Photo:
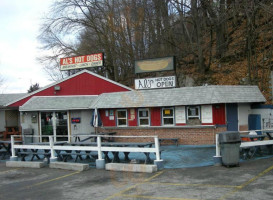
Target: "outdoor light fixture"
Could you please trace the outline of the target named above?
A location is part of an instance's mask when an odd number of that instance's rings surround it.
[[[59,85],[55,85],[57,86],[54,86],[54,90],[56,91],[60,91],[60,89],[61,89]]]

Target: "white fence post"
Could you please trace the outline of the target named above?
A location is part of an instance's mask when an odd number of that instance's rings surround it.
[[[164,167],[163,159],[162,161],[160,158],[160,146],[158,136],[155,136],[154,139],[155,143],[156,159],[155,161],[154,159],[154,164],[157,165],[158,170],[159,169],[163,169]]]
[[[14,135],[11,135],[11,154],[12,154],[10,158],[11,161],[17,161],[18,158],[15,153],[14,142]]]
[[[54,162],[57,161],[57,157],[55,157],[54,145],[54,141],[53,136],[49,136],[50,149],[51,153],[50,162]]]
[[[98,159],[96,161],[96,168],[99,169],[105,169],[105,161],[106,160],[102,159],[101,142],[101,136],[97,136],[97,141],[98,155]]]
[[[216,146],[216,154],[213,158],[215,167],[216,166],[221,166],[222,164],[222,159],[220,150],[219,139],[219,134],[216,134],[215,136],[216,142],[215,140]]]
[[[101,144],[101,136],[98,136],[97,139],[98,155],[98,159],[101,160],[102,158]]]
[[[156,136],[154,139],[155,143],[156,153],[156,160],[158,160],[159,162],[160,158],[160,146],[158,137]]]

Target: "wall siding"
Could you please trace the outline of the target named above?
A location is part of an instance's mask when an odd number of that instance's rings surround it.
[[[65,81],[58,84],[61,88],[60,91],[56,91],[56,95],[54,90],[54,86],[50,87],[35,94],[31,96],[14,103],[9,106],[11,107],[17,107],[22,105],[26,102],[33,96],[55,96],[76,95],[98,95],[104,93],[127,91],[129,91],[127,89],[107,81],[103,79],[101,79],[88,73],[83,73],[79,75]]]
[[[117,132],[117,135],[121,135],[142,136],[152,136],[156,135],[160,138],[178,138],[178,140],[179,144],[188,145],[208,145],[215,144],[215,134],[221,132],[226,131],[226,127],[220,127],[216,128],[212,127],[192,128],[159,128],[161,127],[153,128],[116,128],[112,127],[110,128],[106,128],[107,131],[112,132]],[[129,138],[131,139],[126,138],[126,141],[137,142],[142,142],[153,141],[153,138]],[[115,141],[125,141],[125,139],[115,138]],[[162,144],[173,144],[172,142],[168,141]]]

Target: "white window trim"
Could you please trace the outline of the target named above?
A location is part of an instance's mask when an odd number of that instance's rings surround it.
[[[200,115],[201,117],[201,110],[200,106],[196,106],[192,105],[194,106],[187,106],[187,110],[186,108],[187,114],[186,112],[187,116],[187,120],[192,119],[198,119],[196,118],[201,119]],[[189,117],[189,116],[188,112],[190,107],[197,107],[199,111],[198,115],[192,116]]]
[[[141,126],[150,126],[150,112],[148,108],[140,108],[142,109],[138,109],[138,125]],[[148,116],[146,117],[140,117],[139,112],[142,111],[147,111],[148,112]],[[140,123],[140,119],[148,119],[148,125],[141,125]]]
[[[167,107],[163,108],[162,109],[162,115],[161,113],[162,119],[162,125],[165,126],[174,126],[175,124],[175,115],[174,110],[175,112],[174,107],[169,108]],[[166,109],[173,110],[173,116],[171,117],[164,117],[164,110]],[[164,119],[166,118],[172,118],[173,120],[173,124],[164,124]]]
[[[127,127],[128,125],[128,113],[127,109],[120,109],[116,110],[116,119],[117,127]],[[125,111],[126,113],[126,118],[119,118],[118,116],[118,112],[121,111]],[[118,119],[119,120],[120,119],[126,119],[126,125],[119,125]]]

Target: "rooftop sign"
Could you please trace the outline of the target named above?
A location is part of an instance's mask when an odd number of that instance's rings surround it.
[[[61,58],[60,61],[60,70],[68,70],[84,68],[94,67],[103,66],[103,53],[96,53],[98,54],[93,54],[81,56],[71,57],[65,58]]]
[[[161,71],[174,70],[174,57],[165,57],[163,58],[157,58],[153,59],[141,60],[135,61],[135,73],[139,73],[152,72]]]
[[[150,78],[140,79],[135,79],[135,89],[139,90],[146,89],[154,89],[165,88],[169,88],[176,87],[176,80],[175,76],[169,76],[167,77]]]

